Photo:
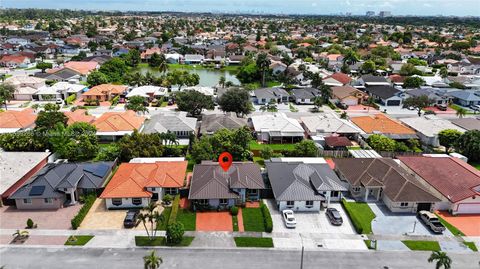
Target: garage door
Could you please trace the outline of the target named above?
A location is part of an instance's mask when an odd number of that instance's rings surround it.
[[[480,214],[480,204],[468,204],[464,203],[466,204],[460,204],[458,205],[457,214]]]
[[[399,106],[400,104],[400,100],[391,100],[387,101],[387,106]]]

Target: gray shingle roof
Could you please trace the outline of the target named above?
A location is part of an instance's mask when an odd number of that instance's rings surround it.
[[[157,114],[151,117],[145,124],[143,131],[143,133],[164,133],[170,131],[170,132],[183,131],[191,132],[195,131],[197,119],[192,117],[187,117],[185,113],[178,113],[174,114]]]
[[[268,99],[266,98],[272,99],[279,98],[283,96],[289,96],[288,92],[286,90],[279,88],[262,88],[254,91],[255,96],[259,99]]]
[[[386,99],[391,98],[391,97],[396,95],[401,92],[401,91],[394,88],[390,86],[384,85],[380,85],[382,86],[370,86],[366,88],[366,92],[370,94],[372,94],[384,99]]]
[[[61,197],[64,195],[57,190],[65,188],[74,188],[75,186],[78,188],[98,188],[102,187],[111,170],[114,165],[114,162],[98,162],[96,163],[70,163],[48,164],[30,179],[25,184],[9,197],[11,199],[36,198],[52,198]],[[38,188],[43,186],[46,189],[39,195],[31,195],[32,188]]]
[[[313,200],[322,201],[326,198],[319,192],[328,191],[346,191],[347,189],[334,172],[330,168],[327,164],[308,164],[296,162],[295,163],[277,162],[265,162],[271,186],[276,200],[281,201],[298,201]]]
[[[210,134],[215,132],[221,129],[237,129],[247,125],[247,119],[237,117],[234,113],[228,113],[226,114],[219,114],[203,115],[201,124],[200,133],[203,134]]]
[[[240,198],[239,194],[233,191],[232,189],[265,189],[265,187],[259,166],[251,162],[234,162],[228,171],[226,172],[215,162],[203,162],[203,163],[195,165],[192,176],[189,195],[189,199],[232,199]]]

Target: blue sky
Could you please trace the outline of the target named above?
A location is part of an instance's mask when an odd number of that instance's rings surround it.
[[[364,14],[369,10],[377,12],[382,10],[389,11],[396,15],[435,15],[480,16],[480,0],[82,0],[3,0],[3,7],[24,8],[58,8],[100,10],[132,10],[165,11],[204,12],[254,12],[273,13],[329,14],[350,12],[354,14]]]

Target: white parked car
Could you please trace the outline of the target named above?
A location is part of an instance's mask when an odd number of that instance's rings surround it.
[[[295,228],[296,226],[296,220],[294,216],[294,214],[292,210],[283,210],[282,213],[286,228]]]

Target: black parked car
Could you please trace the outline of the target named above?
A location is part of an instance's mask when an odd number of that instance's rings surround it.
[[[331,224],[334,225],[338,226],[342,225],[343,221],[343,220],[338,210],[334,208],[327,208],[326,212],[326,216],[327,216]]]
[[[128,211],[124,220],[124,227],[127,228],[132,228],[136,226],[137,219],[139,212],[139,210],[136,210],[132,209]]]

